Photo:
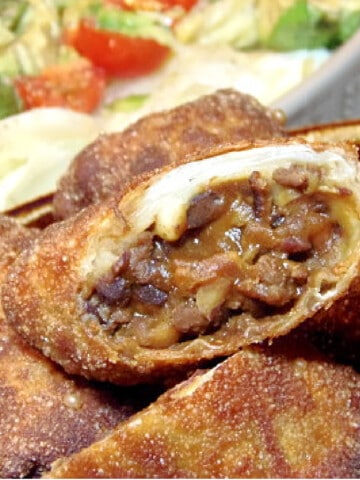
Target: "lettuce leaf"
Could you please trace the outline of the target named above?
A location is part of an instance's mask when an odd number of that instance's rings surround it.
[[[14,88],[11,83],[0,77],[0,119],[5,118],[9,116],[17,113],[21,111],[21,103],[19,97],[18,97]]]
[[[346,12],[340,17],[339,22],[339,39],[342,43],[348,40],[360,27],[360,10],[358,11],[350,12]]]
[[[169,46],[173,46],[174,42],[173,34],[168,26],[165,22],[165,18],[158,12],[130,11],[123,10],[105,3],[100,3],[96,2],[89,6],[90,15],[95,19],[97,27],[100,29],[114,32],[118,32],[128,36],[154,39],[160,43]]]
[[[272,49],[277,50],[287,51],[299,49],[334,48],[341,44],[345,39],[349,38],[359,25],[360,19],[352,13],[351,15],[334,18],[327,17],[324,12],[311,5],[305,0],[297,0],[293,5],[282,13],[269,36],[265,41],[265,46]]]
[[[135,94],[125,97],[116,99],[110,103],[104,106],[106,109],[112,112],[116,113],[121,112],[125,113],[132,112],[142,107],[145,102],[149,96],[148,94]]]

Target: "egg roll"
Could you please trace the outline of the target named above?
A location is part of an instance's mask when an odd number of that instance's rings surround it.
[[[210,156],[175,166],[168,166],[139,180],[120,198],[84,209],[76,216],[47,228],[40,239],[13,265],[3,290],[2,299],[7,318],[26,339],[71,373],[124,385],[157,381],[198,366],[209,360],[234,353],[241,347],[282,335],[343,297],[358,276],[360,252],[360,205],[359,164],[355,147],[350,145],[309,144],[299,140],[275,140],[263,143],[214,148]]]
[[[338,301],[327,311],[322,311],[312,319],[306,322],[302,326],[303,330],[319,348],[336,361],[352,365],[360,373],[360,297],[359,293],[360,287],[360,278],[353,282],[346,296]]]
[[[267,138],[286,136],[283,126],[285,119],[280,112],[261,105],[255,98],[232,89],[223,89],[169,110],[150,114],[142,118],[121,132],[103,134],[78,154],[72,162],[68,170],[61,179],[54,197],[54,216],[59,219],[70,216],[91,203],[98,203],[125,188],[126,184],[132,177],[163,166],[170,163],[182,161],[187,155],[200,154],[220,143],[224,145],[238,142],[243,139]]]
[[[75,377],[71,377],[37,350],[28,345],[6,320],[0,306],[0,478],[36,478],[50,468],[50,464],[57,458],[66,456],[79,450],[102,438],[111,429],[138,409],[130,395],[108,385],[100,385]],[[30,245],[39,233],[34,229],[26,229],[11,219],[0,214],[0,284],[2,284],[6,271],[19,253]]]
[[[271,347],[249,347],[235,354],[211,370],[199,372],[190,379],[162,395],[154,404],[126,421],[103,439],[69,458],[56,460],[49,473],[49,478],[359,478],[360,430],[360,376],[349,367],[332,363],[309,344],[292,341],[287,335],[282,342],[275,341]]]

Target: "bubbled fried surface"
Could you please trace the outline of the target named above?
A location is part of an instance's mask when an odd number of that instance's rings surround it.
[[[185,161],[188,155],[203,154],[216,145],[230,145],[245,139],[260,139],[285,136],[282,126],[282,120],[278,113],[262,106],[255,98],[231,89],[224,89],[167,111],[151,114],[141,119],[120,133],[104,134],[78,154],[72,163],[68,171],[61,180],[54,201],[55,216],[62,218],[68,217],[91,203],[96,203],[123,190],[127,181],[138,175],[173,162]]]
[[[125,422],[107,437],[69,458],[55,462],[49,474],[51,478],[292,478],[358,478],[360,471],[359,455],[360,451],[360,377],[351,368],[331,363],[309,345],[302,344],[287,337],[271,346],[239,352],[212,370],[197,376],[167,392],[148,408]]]
[[[20,252],[29,246],[33,239],[37,236],[38,232],[36,229],[27,229],[22,226],[13,219],[1,214],[0,215],[0,283],[2,283],[7,267],[16,259]]]
[[[93,385],[85,381],[69,377],[62,370],[25,342],[6,321],[0,306],[0,478],[17,478],[38,476],[47,469],[56,458],[73,453],[103,437],[107,431],[134,412],[130,400],[120,396],[121,392],[106,386]],[[12,220],[0,215],[0,282],[1,284],[9,266],[22,250],[28,247],[38,234],[37,230],[27,230]]]
[[[109,388],[94,386],[84,381],[69,377],[58,367],[24,342],[5,321],[1,316],[0,321],[0,465],[0,478],[13,478],[37,476],[43,471],[49,468],[50,463],[58,457],[68,455],[79,450],[104,436],[106,432],[134,412],[130,404],[122,403],[121,399],[116,399],[116,391]]]

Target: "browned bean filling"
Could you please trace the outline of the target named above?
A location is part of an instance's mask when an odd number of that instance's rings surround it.
[[[247,313],[258,319],[288,311],[294,304],[306,285],[310,270],[330,261],[331,256],[336,257],[334,248],[342,234],[341,225],[331,217],[330,202],[336,197],[346,197],[352,193],[340,189],[338,194],[317,192],[317,186],[321,178],[321,170],[295,165],[288,169],[280,168],[275,171],[271,185],[257,172],[253,172],[248,180],[226,183],[194,197],[187,211],[187,224],[185,232],[177,242],[166,242],[150,231],[144,232],[136,244],[123,253],[107,276],[98,281],[87,303],[87,311],[95,316],[109,334],[135,337],[141,345],[156,348],[163,348],[201,334],[211,333],[231,316]],[[286,201],[278,201],[285,196]]]

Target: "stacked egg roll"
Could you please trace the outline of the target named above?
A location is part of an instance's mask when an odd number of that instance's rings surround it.
[[[69,458],[56,461],[48,474],[48,478],[358,478],[360,473],[359,455],[360,447],[360,376],[348,367],[331,362],[323,356],[304,338],[297,338],[291,335],[275,341],[271,347],[251,347],[235,354],[211,370],[197,373],[190,379],[167,392],[148,408],[123,423],[105,438]]]
[[[137,410],[136,404],[128,393],[109,385],[99,385],[65,374],[63,370],[25,342],[6,320],[0,304],[0,471],[0,478],[29,478],[38,477],[47,470],[55,459],[69,455],[87,446],[103,437],[110,430]],[[2,284],[8,269],[17,256],[31,244],[40,233],[34,229],[26,229],[7,217],[0,215],[0,284]]]

